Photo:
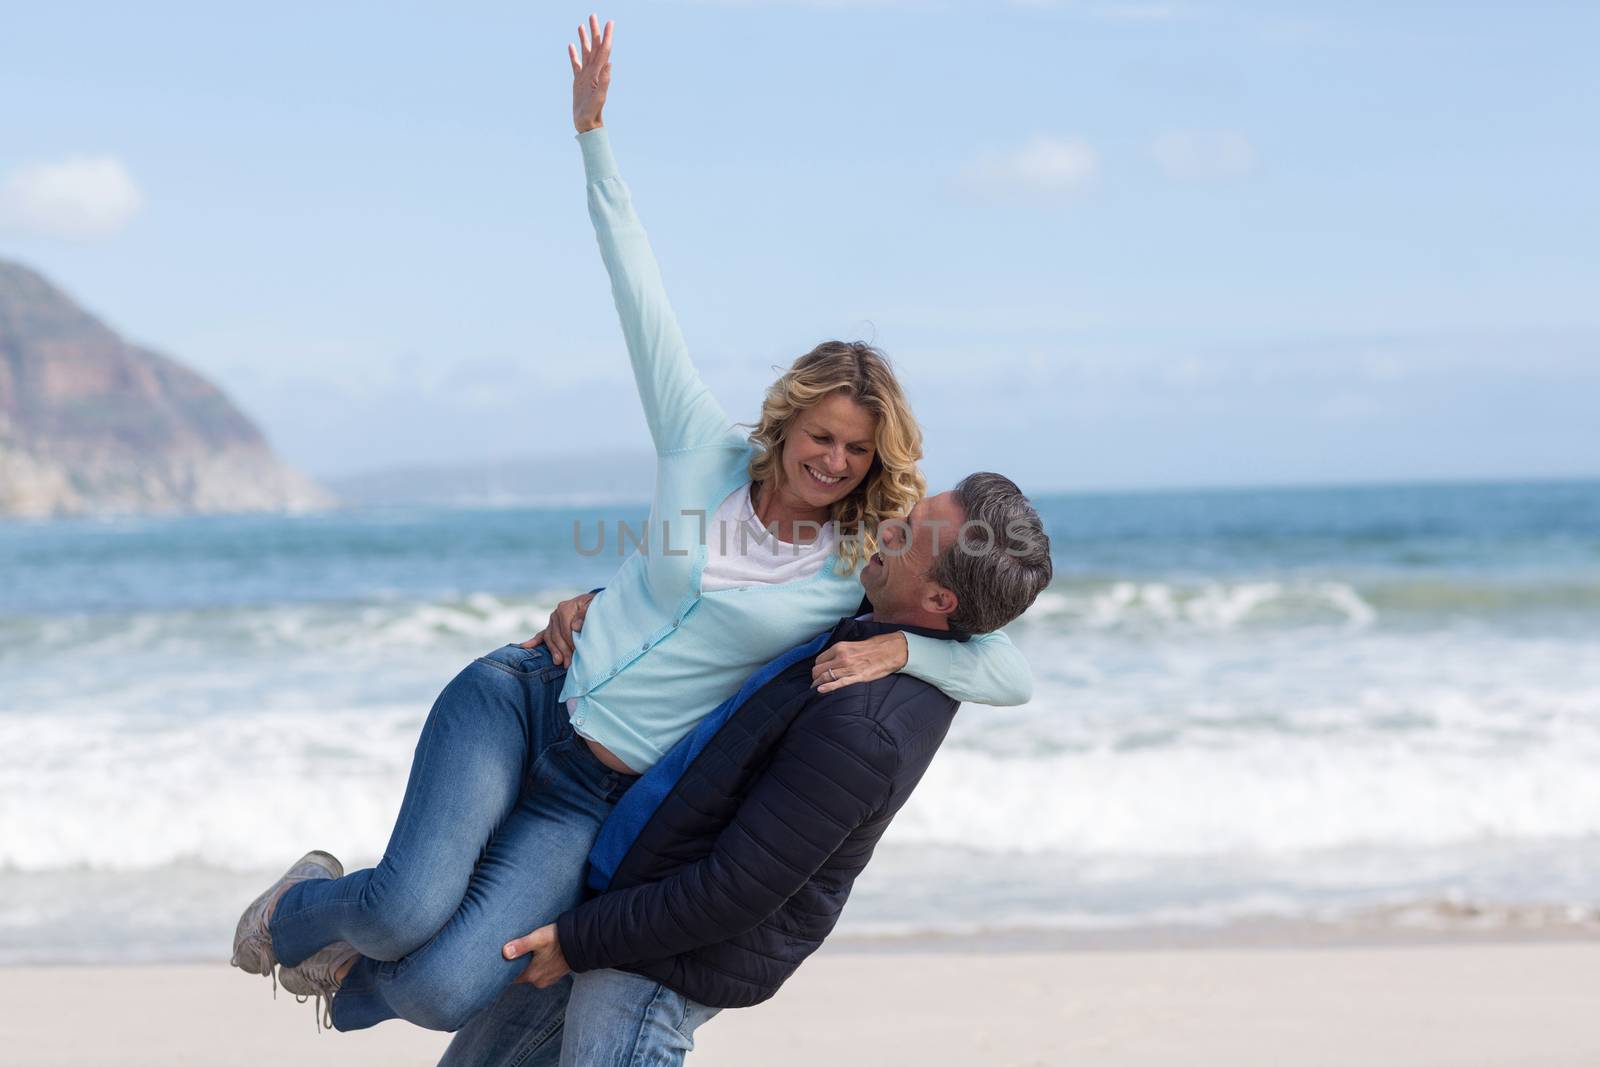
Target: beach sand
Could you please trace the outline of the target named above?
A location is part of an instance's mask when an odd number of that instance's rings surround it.
[[[1506,943],[1484,941],[1295,947],[1039,948],[929,943],[910,949],[825,948],[768,1004],[723,1013],[701,1029],[694,1067],[877,1064],[959,1065],[1166,1064],[1287,1065],[1600,1064],[1600,940],[1567,939]],[[258,1064],[424,1065],[434,1063],[447,1038],[395,1022],[354,1034],[316,1033],[312,1008],[221,965],[147,965],[0,968],[0,1062],[15,1065],[115,1062],[121,1065]]]

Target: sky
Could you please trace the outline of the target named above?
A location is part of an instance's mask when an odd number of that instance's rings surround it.
[[[289,460],[321,478],[383,468],[646,450],[647,439],[584,199],[565,48],[591,10],[617,24],[605,125],[698,366],[733,416],[751,420],[775,371],[826,338],[870,340],[893,359],[926,433],[928,479],[937,488],[974,469],[1002,470],[1030,491],[1600,475],[1600,74],[1593,60],[1600,4],[819,0],[660,0],[593,9],[549,4],[32,4],[7,13],[0,55],[0,255],[37,268],[122,334],[190,364],[226,389]]]

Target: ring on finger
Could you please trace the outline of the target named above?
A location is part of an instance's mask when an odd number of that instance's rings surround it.
[[[829,680],[832,681],[836,681],[837,679],[834,669],[831,666],[828,670]]]

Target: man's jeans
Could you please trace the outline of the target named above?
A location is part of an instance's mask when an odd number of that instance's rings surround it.
[[[399,817],[379,866],[335,879],[298,883],[279,899],[270,924],[274,950],[282,964],[293,966],[332,942],[347,941],[362,953],[331,1003],[335,1029],[354,1030],[397,1017],[431,1029],[453,1031],[490,1006],[528,962],[504,959],[503,944],[550,922],[579,902],[588,851],[616,800],[636,778],[607,769],[576,734],[558,697],[566,671],[553,665],[546,650],[509,645],[471,663],[441,692],[421,732]]]
[[[469,1022],[454,1038],[438,1067],[678,1067],[694,1047],[694,1030],[720,1010],[692,1001],[653,980],[619,970],[599,970],[565,978],[546,990],[519,983],[505,990],[492,1007]]]

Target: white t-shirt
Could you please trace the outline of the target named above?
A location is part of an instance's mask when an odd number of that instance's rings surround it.
[[[818,535],[809,543],[792,543],[779,540],[765,529],[755,515],[751,494],[751,483],[747,482],[728,496],[719,506],[706,525],[707,557],[701,576],[702,592],[711,592],[756,584],[779,584],[815,575],[834,552],[837,542],[836,526],[825,523]]]

